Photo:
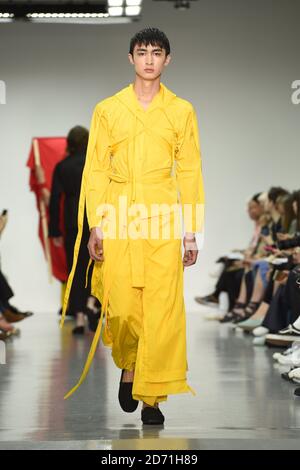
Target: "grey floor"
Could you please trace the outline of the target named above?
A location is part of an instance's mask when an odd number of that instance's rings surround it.
[[[11,342],[6,343],[6,364],[0,365],[0,449],[269,449],[291,449],[300,448],[300,399],[293,395],[295,386],[282,380],[279,374],[287,369],[274,364],[272,355],[275,350],[264,347],[253,347],[249,336],[233,332],[230,326],[204,320],[204,310],[198,312],[187,314],[188,332],[189,384],[198,392],[195,397],[190,394],[169,397],[169,401],[161,406],[166,418],[165,426],[161,428],[142,427],[140,419],[140,407],[135,413],[127,415],[120,410],[117,400],[118,383],[120,374],[113,364],[109,348],[99,347],[87,380],[74,395],[67,400],[63,400],[63,395],[74,385],[80,374],[86,358],[91,337],[87,334],[84,338],[74,338],[71,334],[72,322],[68,320],[63,330],[59,330],[58,315],[40,314],[21,322],[22,335]]]

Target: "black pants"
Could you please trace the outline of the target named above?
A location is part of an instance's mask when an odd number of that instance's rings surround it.
[[[14,294],[4,275],[0,269],[0,312],[5,310],[9,305],[9,299],[14,296]]]
[[[278,289],[272,298],[268,311],[262,325],[269,329],[271,333],[275,333],[284,328],[290,323],[292,323],[296,320],[300,313],[300,290],[297,286],[295,280],[297,276],[293,271],[290,271],[286,285],[280,285]]]
[[[224,270],[221,274],[216,286],[214,294],[218,297],[221,292],[227,292],[229,299],[229,311],[233,308],[235,301],[239,294],[242,279],[244,271],[244,269],[240,269],[233,271],[228,271],[226,268],[230,266],[225,262]]]
[[[92,268],[91,266],[90,270],[87,288],[85,288],[86,276],[86,271],[90,257],[87,246],[90,234],[86,215],[85,213],[83,228],[82,238],[79,251],[76,269],[75,271],[70,294],[68,310],[72,313],[83,312],[85,311],[88,297],[90,294],[90,285]],[[71,230],[66,230],[65,244],[68,270],[70,272],[72,267],[74,247],[77,235],[77,231]]]

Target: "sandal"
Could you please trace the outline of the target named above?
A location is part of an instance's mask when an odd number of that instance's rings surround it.
[[[245,303],[237,302],[236,302],[232,310],[225,315],[220,321],[220,323],[223,323],[240,321],[245,318],[241,314],[235,311],[235,309],[238,309],[245,308],[246,304]]]
[[[233,321],[234,324],[238,323],[246,318],[245,315],[244,315],[236,311],[242,309],[244,310],[247,304],[242,302],[236,302],[231,312],[233,315],[234,316]]]
[[[250,301],[247,305],[245,309],[246,318],[252,317],[251,316],[255,313],[258,308],[260,304],[260,302],[258,302]]]

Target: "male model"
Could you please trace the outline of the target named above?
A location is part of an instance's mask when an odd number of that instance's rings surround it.
[[[101,332],[102,318],[105,314],[105,323],[102,337],[104,344],[112,348],[112,356],[116,366],[122,370],[119,388],[119,402],[124,411],[131,412],[136,409],[139,401],[143,401],[142,416],[143,424],[163,424],[164,418],[158,403],[166,400],[169,394],[193,392],[186,380],[187,365],[186,352],[186,324],[183,294],[183,268],[196,263],[198,251],[194,233],[203,233],[204,197],[198,129],[196,113],[191,103],[177,96],[160,81],[163,70],[170,62],[170,44],[165,34],[156,28],[147,28],[137,33],[130,41],[129,61],[135,68],[135,81],[97,104],[92,119],[88,148],[81,189],[78,218],[78,233],[74,253],[74,259],[66,290],[64,310],[66,309],[81,240],[83,215],[86,207],[90,231],[89,250],[91,260],[95,260],[92,277],[92,293],[102,303],[102,314],[83,373],[78,383],[64,398],[68,397],[75,391],[85,378],[93,358]],[[181,208],[184,222],[181,230]],[[183,237],[184,255],[182,259],[182,233]]]

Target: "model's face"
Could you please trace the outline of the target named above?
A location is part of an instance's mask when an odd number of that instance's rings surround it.
[[[135,71],[137,75],[143,79],[148,80],[153,80],[160,76],[163,70],[169,63],[171,58],[170,54],[166,57],[166,51],[158,46],[153,46],[150,44],[147,46],[143,45],[136,45],[133,51],[133,57],[129,52],[128,56],[130,63],[135,66]]]

